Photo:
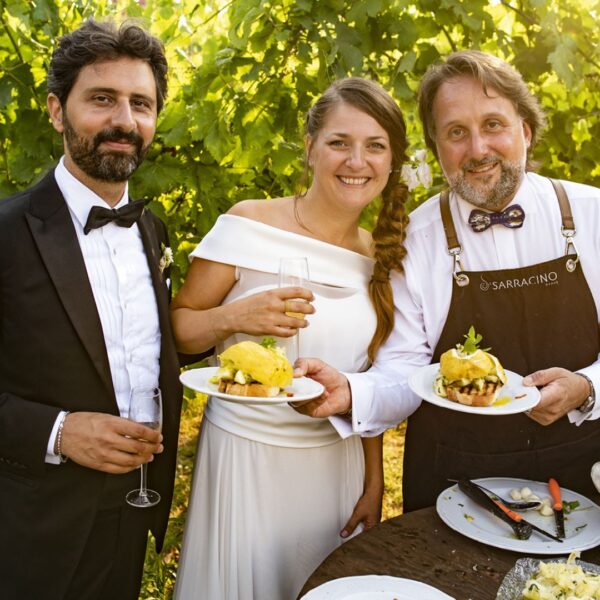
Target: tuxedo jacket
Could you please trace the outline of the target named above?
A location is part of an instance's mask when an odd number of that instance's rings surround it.
[[[83,467],[71,461],[58,465],[45,463],[48,440],[59,411],[90,411],[119,415],[101,324],[74,227],[68,208],[51,172],[36,186],[0,202],[0,540],[0,598],[7,581],[20,581],[22,577],[56,582],[69,580],[89,531],[106,474]],[[163,398],[163,421],[164,451],[148,467],[149,482],[163,497],[157,507],[148,510],[149,527],[155,535],[158,549],[162,546],[172,497],[182,392],[178,379],[179,367],[168,315],[169,293],[165,277],[160,271],[161,242],[168,246],[166,227],[152,212],[145,210],[138,224],[141,233],[156,296],[161,331],[160,382]]]

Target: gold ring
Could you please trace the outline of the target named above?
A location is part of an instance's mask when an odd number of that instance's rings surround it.
[[[284,303],[284,311],[282,312],[286,313],[290,312],[290,309],[289,305],[288,300],[285,300]]]

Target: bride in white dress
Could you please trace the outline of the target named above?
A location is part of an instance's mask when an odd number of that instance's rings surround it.
[[[313,180],[304,196],[241,202],[220,218],[194,251],[188,276],[171,309],[179,351],[193,354],[216,346],[216,354],[237,341],[274,336],[291,351],[291,338],[300,330],[300,356],[316,356],[345,372],[364,371],[393,326],[389,271],[401,268],[403,232],[407,221],[404,206],[408,190],[398,180],[407,145],[404,119],[395,101],[378,85],[365,79],[349,78],[333,83],[307,114],[306,158]],[[287,405],[247,405],[210,398],[203,418],[175,593],[176,600],[294,600],[312,571],[347,537],[380,521],[383,489],[382,438],[341,437],[328,419],[314,419],[299,414]],[[310,288],[276,288],[279,258],[307,256],[310,274]],[[381,195],[382,209],[373,236],[357,226],[363,208]],[[303,319],[285,315],[285,311],[303,313]]]

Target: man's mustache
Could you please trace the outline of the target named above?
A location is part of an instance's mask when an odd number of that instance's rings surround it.
[[[98,133],[94,138],[94,148],[97,149],[102,142],[127,142],[133,144],[139,152],[143,145],[143,140],[141,136],[135,132],[128,132],[118,129],[111,129],[107,130],[104,130]]]
[[[462,172],[469,170],[492,163],[502,162],[499,157],[492,156],[488,156],[480,160],[471,159],[461,166]]]

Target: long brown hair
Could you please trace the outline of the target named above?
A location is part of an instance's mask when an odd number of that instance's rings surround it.
[[[390,335],[394,324],[394,307],[390,276],[392,270],[402,271],[402,260],[406,253],[403,245],[408,218],[405,209],[405,204],[408,197],[408,189],[400,179],[401,166],[407,160],[406,151],[408,145],[405,122],[400,108],[390,95],[377,83],[363,78],[349,77],[335,82],[325,91],[308,112],[306,119],[306,133],[314,139],[321,130],[330,111],[340,102],[344,102],[360,110],[373,118],[388,133],[392,154],[391,173],[382,194],[382,202],[376,225],[372,233],[374,245],[375,266],[369,285],[369,294],[377,316],[377,327],[368,349],[369,361],[373,361],[379,348]]]

